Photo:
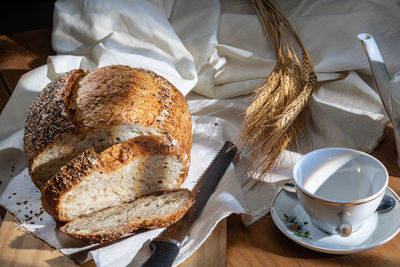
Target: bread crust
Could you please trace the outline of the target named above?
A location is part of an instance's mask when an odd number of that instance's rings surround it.
[[[190,190],[186,189],[175,189],[173,190],[167,190],[159,191],[155,193],[144,196],[144,197],[151,196],[156,196],[172,192],[183,191],[187,191],[190,195],[187,205],[182,209],[172,214],[166,216],[151,220],[142,220],[135,222],[131,222],[125,225],[123,229],[117,231],[113,231],[101,234],[77,234],[66,231],[67,224],[61,227],[60,230],[75,239],[85,242],[96,243],[100,243],[102,244],[110,242],[119,238],[124,235],[132,232],[139,229],[154,229],[159,228],[168,227],[174,224],[183,217],[192,206],[195,202],[194,197]],[[98,213],[106,211],[112,209],[116,209],[126,204],[122,204],[117,206],[112,207],[96,212]],[[92,215],[87,215],[77,218],[76,220],[89,217]]]
[[[104,172],[105,174],[113,172],[129,164],[137,158],[142,157],[160,155],[167,156],[177,156],[177,152],[171,152],[165,142],[165,137],[161,136],[141,136],[128,140],[121,144],[117,144],[104,151],[99,155],[91,148],[87,150],[75,158],[66,165],[60,169],[60,171],[47,182],[41,191],[41,200],[43,208],[50,214],[59,221],[68,222],[68,218],[63,217],[62,210],[60,206],[63,196],[85,179],[87,176],[96,171]],[[179,185],[183,183],[184,179],[181,179]]]
[[[188,173],[190,161],[190,154],[192,143],[192,121],[187,102],[182,94],[169,82],[164,78],[151,71],[133,68],[121,65],[111,65],[93,71],[86,75],[83,70],[74,70],[66,74],[59,79],[52,82],[36,97],[31,106],[26,121],[24,139],[24,150],[29,172],[36,186],[41,189],[42,183],[36,176],[32,166],[37,158],[49,145],[53,143],[65,133],[70,133],[81,138],[89,132],[101,129],[115,127],[119,125],[137,125],[155,129],[165,136],[170,152],[175,151],[186,167],[186,171],[182,174],[181,178],[185,179]]]
[[[24,134],[24,152],[29,172],[32,177],[32,171],[31,167],[35,158],[60,135],[75,128],[75,125],[72,121],[68,108],[68,103],[70,94],[76,83],[84,74],[83,70],[80,69],[71,71],[50,83],[45,87],[33,101],[28,112],[25,125]],[[37,181],[33,178],[33,182],[37,185]]]

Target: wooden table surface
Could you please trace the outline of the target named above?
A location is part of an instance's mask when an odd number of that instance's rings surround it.
[[[231,215],[227,220],[223,220],[204,244],[195,254],[182,264],[182,266],[290,266],[400,266],[400,235],[398,235],[385,245],[368,251],[350,255],[333,255],[315,252],[298,245],[290,240],[277,229],[269,214],[249,227],[242,225],[239,215]],[[51,29],[42,29],[22,33],[0,36],[0,113],[7,102],[20,76],[28,71],[46,63],[47,56],[55,54],[51,47]],[[75,266],[74,262],[42,241],[16,227],[17,225],[12,215],[3,210],[0,214],[4,219],[0,228],[0,266]],[[389,186],[400,195],[400,168],[396,165],[397,155],[392,128],[388,125],[386,137],[372,154],[384,163],[390,176]],[[94,266],[93,260],[83,266]]]

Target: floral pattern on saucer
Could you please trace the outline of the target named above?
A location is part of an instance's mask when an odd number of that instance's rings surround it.
[[[310,231],[306,229],[304,229],[307,224],[308,226],[308,221],[303,222],[299,223],[296,218],[296,216],[290,216],[285,213],[283,214],[284,218],[284,221],[288,227],[294,234],[295,235],[299,237],[310,238]]]

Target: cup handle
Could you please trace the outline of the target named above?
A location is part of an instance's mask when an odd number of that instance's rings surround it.
[[[345,237],[349,237],[352,232],[352,226],[350,222],[349,221],[349,217],[351,216],[350,212],[342,212],[339,216],[339,224],[336,231],[337,231],[340,236]]]

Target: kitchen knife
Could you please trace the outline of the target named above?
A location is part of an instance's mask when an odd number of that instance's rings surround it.
[[[150,257],[141,267],[170,267],[178,254],[180,245],[186,236],[191,226],[199,216],[212,193],[213,193],[220,180],[236,154],[237,149],[232,142],[227,141],[207,169],[199,179],[192,192],[195,194],[195,202],[182,219],[175,224],[168,228],[156,238],[151,241],[149,246],[152,250],[152,253]]]

